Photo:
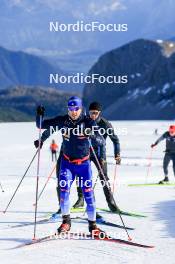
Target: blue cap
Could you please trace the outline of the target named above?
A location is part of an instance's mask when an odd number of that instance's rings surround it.
[[[76,96],[71,96],[73,97],[69,98],[68,103],[68,109],[72,111],[74,110],[78,110],[76,109],[82,108],[82,102],[81,98],[80,98]]]

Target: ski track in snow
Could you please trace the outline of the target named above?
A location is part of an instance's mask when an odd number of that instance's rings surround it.
[[[29,241],[33,236],[33,225],[10,228],[23,223],[32,223],[34,220],[34,209],[33,204],[35,200],[36,174],[36,159],[23,182],[8,211],[6,214],[0,213],[0,255],[1,263],[5,264],[34,263],[41,263],[80,264],[86,261],[91,264],[97,263],[140,264],[174,264],[175,254],[174,248],[175,242],[175,227],[174,223],[175,215],[175,187],[171,186],[131,187],[127,185],[133,183],[157,182],[163,178],[162,165],[163,151],[165,147],[165,142],[160,143],[153,153],[153,157],[151,169],[149,175],[147,176],[150,152],[150,145],[165,131],[172,122],[132,122],[112,122],[116,129],[120,129],[127,128],[127,135],[119,135],[120,139],[123,159],[121,166],[117,168],[117,179],[115,189],[115,196],[117,203],[122,210],[137,212],[147,215],[147,218],[138,218],[123,216],[126,225],[136,229],[129,232],[134,242],[156,246],[154,249],[145,249],[100,241],[70,240],[61,240],[46,242],[17,249],[10,249]],[[36,151],[33,146],[33,142],[38,136],[38,131],[35,127],[35,123],[5,123],[0,125],[0,145],[1,149],[0,156],[0,181],[5,189],[4,193],[0,192],[0,211],[4,210],[23,174]],[[56,179],[52,178],[49,182],[45,191],[38,204],[38,221],[46,217],[47,213],[56,211],[57,207],[56,190],[55,191]],[[41,161],[39,187],[40,191],[55,164],[51,162],[49,150],[49,145],[53,137],[61,145],[61,139],[60,135],[55,135],[45,143],[41,153]],[[43,223],[37,225],[37,237],[41,237],[54,232],[62,220],[57,223]],[[113,146],[109,139],[107,145],[107,150],[109,165],[108,167],[110,179],[114,176]],[[95,191],[97,207],[107,207],[100,183],[97,183],[96,192]],[[87,222],[84,221],[72,220],[72,231],[82,231],[87,232]],[[127,239],[124,230],[106,226],[101,226],[102,229],[115,234],[117,238]],[[103,212],[102,215],[108,220],[121,224],[119,216]],[[71,194],[71,200],[73,205],[77,197],[74,184]],[[174,177],[171,167],[168,172],[173,183]],[[93,164],[93,173],[96,178],[97,173]],[[154,135],[154,131],[157,127],[159,135]]]

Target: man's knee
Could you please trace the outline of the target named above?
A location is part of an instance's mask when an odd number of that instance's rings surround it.
[[[86,193],[93,192],[93,188],[91,187],[89,188],[85,188],[83,189],[84,193]]]
[[[94,203],[95,202],[94,191],[93,193],[93,188],[84,188],[83,191],[84,197],[87,203]]]

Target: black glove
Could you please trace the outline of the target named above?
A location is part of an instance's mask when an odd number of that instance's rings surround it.
[[[39,106],[38,106],[36,110],[36,114],[43,117],[45,112],[45,108],[41,105]]]
[[[120,154],[117,154],[115,158],[117,166],[118,165],[122,164],[121,163],[121,159]]]
[[[39,140],[35,140],[34,142],[35,148],[38,148],[39,146]],[[42,148],[43,144],[42,140],[40,143],[40,150]]]
[[[158,144],[153,144],[152,143],[151,148],[153,148]]]

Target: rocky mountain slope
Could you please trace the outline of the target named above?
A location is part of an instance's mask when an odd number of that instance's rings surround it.
[[[12,87],[8,89],[0,90],[0,121],[28,121],[35,120],[35,114],[36,106],[43,104],[46,109],[46,116],[49,117],[56,115],[63,114],[67,111],[66,102],[73,93],[68,93],[51,88],[34,87],[29,87],[15,86],[17,87]]]
[[[100,101],[104,108],[104,113],[108,119],[117,119],[121,120],[126,119],[173,119],[175,116],[175,42],[154,41],[139,39],[106,53],[100,57],[97,63],[93,66],[89,72],[89,74],[96,73],[107,76],[110,75],[128,75],[128,84],[101,84],[97,82],[93,85],[89,84],[85,85],[83,96],[86,105],[95,100]]]

